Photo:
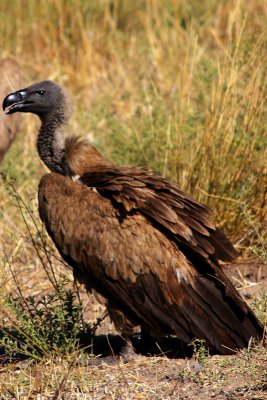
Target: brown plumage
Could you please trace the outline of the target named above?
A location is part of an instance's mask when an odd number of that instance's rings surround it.
[[[22,81],[22,71],[20,66],[14,58],[7,57],[0,60],[0,73],[1,77],[0,84],[0,95],[2,99],[6,93],[12,90],[21,85]],[[16,134],[19,130],[23,118],[19,115],[13,115],[10,119],[5,118],[2,113],[0,116],[0,162],[3,160],[4,156],[12,143],[14,139]]]
[[[39,186],[39,212],[48,232],[63,258],[72,266],[75,276],[83,282],[89,290],[93,289],[105,298],[116,327],[128,335],[132,326],[141,325],[145,331],[158,335],[173,334],[186,343],[197,337],[205,340],[209,348],[223,354],[228,354],[239,348],[246,347],[251,337],[260,338],[263,334],[263,328],[251,310],[237,292],[222,270],[218,260],[229,261],[237,257],[237,252],[223,233],[212,223],[212,213],[209,208],[199,203],[167,180],[142,168],[118,167],[109,162],[91,145],[84,140],[72,137],[64,142],[62,138],[63,127],[69,117],[69,101],[60,87],[51,81],[44,81],[7,96],[3,104],[7,114],[18,111],[37,113],[42,122],[37,142],[38,150],[41,158],[52,172],[43,177]]]

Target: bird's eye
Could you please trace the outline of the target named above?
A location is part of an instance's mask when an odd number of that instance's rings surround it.
[[[45,92],[44,90],[40,90],[36,92],[38,95],[42,96],[46,93]]]

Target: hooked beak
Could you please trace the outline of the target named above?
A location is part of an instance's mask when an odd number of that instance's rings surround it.
[[[26,90],[21,90],[14,93],[12,93],[6,96],[3,102],[3,109],[5,113],[6,114],[10,114],[14,113],[18,111],[22,111],[24,105],[32,102],[25,100],[27,94]]]

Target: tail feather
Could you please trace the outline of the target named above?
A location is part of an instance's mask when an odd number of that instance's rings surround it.
[[[186,300],[180,308],[180,311],[190,319],[191,323],[189,324],[191,332],[191,336],[197,337],[205,340],[209,348],[217,351],[222,354],[232,354],[238,349],[247,347],[251,338],[260,339],[263,337],[263,327],[249,307],[232,287],[228,287],[224,284],[217,284],[217,282],[203,277],[197,277],[194,287],[190,285],[185,285],[188,296],[184,296]]]

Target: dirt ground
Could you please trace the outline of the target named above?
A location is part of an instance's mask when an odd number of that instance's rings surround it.
[[[100,399],[133,399],[169,400],[174,399],[194,399],[239,400],[243,399],[258,400],[267,399],[267,351],[260,345],[254,346],[248,351],[242,351],[233,356],[225,356],[196,354],[192,357],[182,357],[175,338],[171,338],[161,343],[153,343],[154,355],[139,355],[127,363],[123,363],[118,355],[123,341],[115,331],[107,316],[97,329],[91,354],[66,361],[62,360],[48,360],[44,363],[32,364],[26,360],[10,363],[2,356],[2,363],[0,367],[0,374],[1,400],[18,399],[24,400],[29,399],[78,399]],[[250,260],[239,262],[226,266],[227,273],[231,278],[238,289],[248,302],[256,302],[261,293],[266,290],[267,278],[267,267],[262,263]],[[83,292],[86,313],[85,318],[93,322],[105,313],[104,307],[96,302],[93,297]],[[139,338],[137,334],[133,341],[133,345],[138,349]],[[29,276],[28,285],[32,286],[32,281]]]

